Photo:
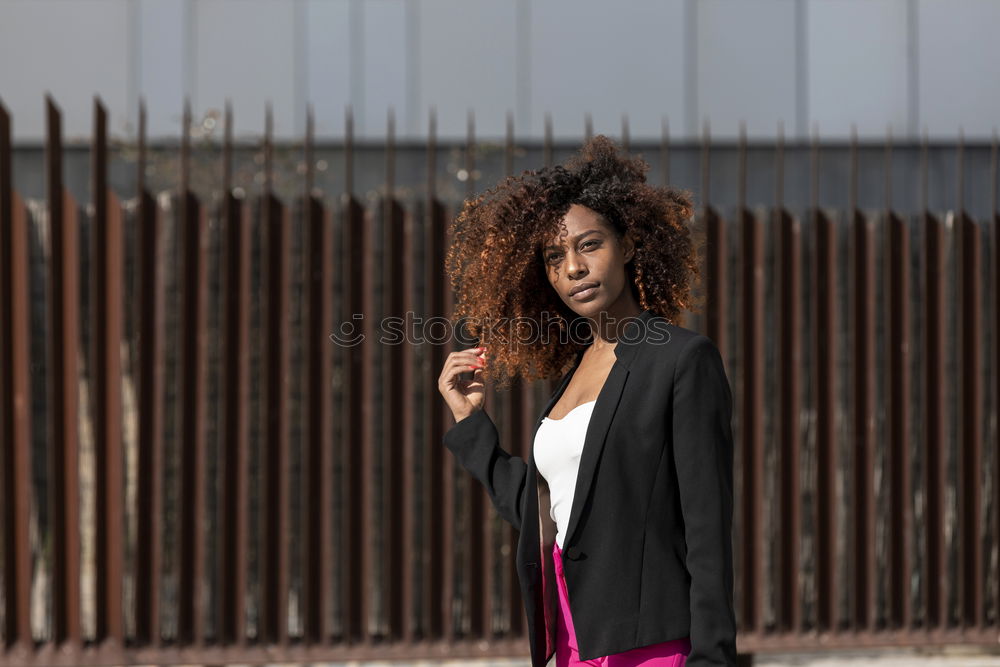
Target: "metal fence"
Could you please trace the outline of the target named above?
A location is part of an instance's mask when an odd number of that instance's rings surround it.
[[[452,304],[443,272],[448,222],[462,201],[439,199],[433,118],[426,144],[425,188],[405,200],[397,196],[392,117],[384,150],[384,186],[377,198],[356,198],[351,117],[347,116],[342,196],[328,200],[317,187],[313,132],[304,137],[298,196],[278,196],[269,119],[260,152],[259,191],[251,197],[233,184],[234,145],[228,109],[216,159],[222,186],[209,197],[194,193],[190,132],[180,141],[176,191],[150,193],[142,113],[135,153],[135,193],[123,201],[109,187],[107,113],[95,100],[90,206],[81,206],[65,188],[60,112],[49,99],[44,200],[23,200],[14,189],[10,117],[0,104],[0,534],[0,664],[221,664],[395,658],[527,656],[527,636],[513,563],[516,535],[439,443],[452,420],[435,387],[445,355],[457,345],[446,318]],[[747,206],[747,143],[731,146],[737,202],[727,211],[703,202],[693,224],[706,233],[706,310],[685,322],[717,341],[735,387],[737,608],[740,652],[874,645],[996,644],[1000,637],[1000,457],[997,452],[998,263],[996,141],[989,150],[989,219],[974,220],[965,208],[965,145],[955,145],[957,194],[952,210],[932,212],[927,205],[928,145],[901,147],[919,155],[921,205],[915,215],[893,211],[893,145],[885,142],[885,210],[861,209],[857,141],[849,144],[849,195],[841,208],[820,207],[819,185],[829,147],[797,146],[808,161],[809,204],[799,214],[786,207],[784,142],[769,147],[775,202],[763,208]],[[512,454],[527,455],[534,421],[553,384],[541,382],[487,395],[487,406]],[[718,155],[707,133],[698,151],[701,201],[708,203]],[[467,196],[474,195],[477,145],[471,122],[462,154]],[[661,180],[669,182],[672,148],[665,132],[657,153]],[[408,325],[402,345],[386,340],[384,325],[391,316]],[[509,123],[501,171],[513,174],[517,145]],[[556,149],[548,124],[540,162],[552,164]]]

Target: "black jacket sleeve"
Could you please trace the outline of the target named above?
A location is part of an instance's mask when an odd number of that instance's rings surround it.
[[[461,466],[482,484],[500,516],[511,524],[520,532],[522,500],[526,483],[527,465],[522,458],[511,455],[499,446],[499,436],[494,423],[483,409],[479,409],[456,423],[443,436],[443,443],[456,457]]]
[[[719,351],[711,339],[699,334],[689,340],[681,351],[675,370],[673,397],[673,447],[685,530],[686,564],[690,577],[690,632],[691,650],[686,663],[690,667],[701,667],[736,664],[736,627],[733,601],[732,526],[733,500],[733,443],[731,426],[732,394]]]

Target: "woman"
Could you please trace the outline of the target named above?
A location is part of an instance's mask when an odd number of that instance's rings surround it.
[[[482,346],[449,354],[437,384],[456,421],[443,438],[462,466],[482,483],[499,514],[519,531],[516,565],[527,615],[532,666],[543,667],[554,654],[556,667],[567,665],[734,665],[736,628],[732,599],[732,396],[720,354],[711,339],[676,324],[698,274],[697,257],[686,223],[693,210],[688,194],[645,183],[646,163],[620,156],[611,140],[598,135],[565,165],[522,173],[468,202],[453,224],[447,268],[457,299],[456,312]],[[559,375],[570,366],[537,422],[528,461],[503,450],[494,424],[483,408],[485,381],[506,387],[516,376],[526,381]],[[472,368],[472,380],[461,377]]]

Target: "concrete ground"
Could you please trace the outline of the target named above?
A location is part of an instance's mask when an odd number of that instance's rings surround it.
[[[971,649],[953,648],[945,650],[899,649],[844,651],[833,653],[801,653],[757,654],[753,663],[755,667],[974,667],[1000,667],[1000,646],[997,653],[985,654],[981,648]],[[384,661],[376,662],[349,662],[316,664],[308,667],[530,667],[529,661],[520,659],[496,659],[492,660],[461,660],[397,662]],[[554,660],[549,662],[549,667],[554,667]],[[285,667],[282,665],[275,665],[271,667]]]

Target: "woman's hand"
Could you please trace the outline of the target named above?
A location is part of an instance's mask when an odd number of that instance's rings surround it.
[[[485,363],[485,347],[480,347],[451,352],[446,359],[438,384],[439,390],[451,410],[456,421],[460,421],[482,407],[484,402],[485,394],[481,370]],[[471,380],[462,379],[461,374],[473,370],[473,376]]]

